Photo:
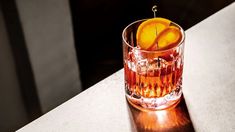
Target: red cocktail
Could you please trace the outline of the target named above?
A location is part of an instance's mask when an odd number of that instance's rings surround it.
[[[153,110],[160,109],[164,109],[169,107],[178,102],[181,96],[182,92],[182,81],[184,46],[184,32],[182,28],[178,25],[174,23],[169,20],[162,18],[151,18],[153,19],[140,20],[132,23],[124,29],[123,34],[123,54],[124,60],[125,82],[126,97],[131,104],[140,108],[144,108]]]

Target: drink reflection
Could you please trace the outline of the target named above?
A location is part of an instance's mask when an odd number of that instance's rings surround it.
[[[194,129],[186,106],[183,96],[180,102],[177,106],[169,108],[170,109],[155,111],[146,111],[140,110],[134,107],[127,101],[128,102],[129,112],[130,117],[132,118],[131,123],[136,130],[136,131],[143,132],[162,131],[171,131],[176,132],[174,131],[186,132],[190,132],[194,131]]]

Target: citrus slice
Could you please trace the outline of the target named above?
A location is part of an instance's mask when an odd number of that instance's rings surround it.
[[[159,34],[170,25],[171,21],[167,19],[163,18],[151,18],[153,19],[149,19],[140,24],[140,26],[138,27],[136,36],[138,45],[141,49],[147,50],[155,44],[155,40],[156,40],[158,34]]]
[[[157,43],[157,48],[158,50],[170,48],[176,45],[177,44],[178,44],[182,37],[182,35],[179,28],[178,28],[174,26],[169,26],[169,27],[162,31],[157,37],[155,43]]]

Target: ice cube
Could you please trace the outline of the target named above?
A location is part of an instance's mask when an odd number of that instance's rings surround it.
[[[137,72],[140,74],[146,74],[147,72],[148,67],[148,63],[147,59],[143,59],[145,60],[141,60],[137,62]]]

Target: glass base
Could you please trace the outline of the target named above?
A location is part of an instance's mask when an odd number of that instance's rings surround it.
[[[129,103],[135,107],[142,110],[161,110],[166,109],[170,107],[176,106],[180,101],[180,99],[182,94],[182,90],[183,89],[179,88],[162,97],[158,98],[143,98],[145,97],[137,98],[133,97],[126,93],[126,97]]]

